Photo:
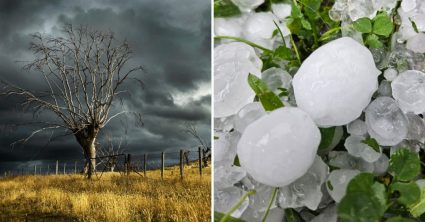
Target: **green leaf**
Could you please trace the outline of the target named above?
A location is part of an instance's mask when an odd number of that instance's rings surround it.
[[[370,19],[366,17],[362,18],[361,18],[353,22],[353,28],[357,31],[363,33],[370,33],[372,30],[372,24]]]
[[[365,192],[367,193],[372,192],[371,189],[374,183],[374,175],[370,173],[361,173],[357,175],[349,182],[346,193],[359,192]]]
[[[390,17],[385,13],[381,13],[374,18],[373,29],[373,33],[375,33],[375,34],[387,37],[393,32],[394,26],[392,21]]]
[[[425,214],[425,187],[422,187],[421,190],[421,194],[419,200],[415,203],[410,206],[409,207],[410,213],[415,217],[419,217],[421,215]]]
[[[287,208],[283,211],[285,211],[285,217],[283,221],[286,222],[302,222],[304,221],[298,213],[299,212],[297,212],[291,208]]]
[[[404,218],[400,216],[396,216],[398,217],[393,217],[387,220],[386,222],[415,222],[415,220],[408,218]]]
[[[374,138],[370,137],[369,138],[365,138],[367,139],[360,141],[363,143],[367,145],[375,151],[379,153],[380,151],[380,147],[378,143]]]
[[[234,161],[233,165],[237,166],[241,166],[240,163],[240,162],[237,154],[234,159]]]
[[[293,18],[302,18],[303,16],[303,14],[302,14],[300,6],[297,4],[292,3],[291,16]]]
[[[291,60],[292,58],[292,53],[291,49],[288,48],[284,46],[280,46],[275,50],[274,55],[275,57],[285,60]]]
[[[214,211],[214,222],[220,222],[220,221],[224,216],[224,214],[216,211]],[[227,218],[226,222],[244,222],[246,221],[236,218],[232,217],[228,217],[230,218]]]
[[[301,23],[304,29],[311,30],[312,29],[311,25],[309,21],[305,19],[301,19]]]
[[[284,106],[283,102],[282,102],[278,96],[273,93],[261,79],[256,76],[252,74],[249,74],[248,78],[248,82],[251,87],[254,91],[258,97],[261,103],[266,111],[271,111]]]
[[[415,182],[403,183],[405,182],[396,182],[392,184],[391,183],[390,189],[393,194],[395,191],[399,191],[400,197],[396,200],[401,204],[408,206],[412,205],[415,203],[419,200],[421,193],[421,192],[418,186]]]
[[[367,36],[365,43],[372,48],[382,48],[384,46],[382,42],[380,41],[378,36],[374,34],[371,34]]]
[[[413,28],[416,33],[419,33],[419,31],[415,22],[409,17],[409,21],[411,22]]]
[[[322,0],[300,0],[300,2],[304,7],[305,14],[306,16],[312,19],[316,19],[320,18],[319,10],[322,2]]]
[[[319,146],[319,150],[328,148],[331,144],[332,144],[335,132],[336,127],[332,127],[328,128],[319,128],[319,129],[321,133],[321,141]]]
[[[239,9],[231,0],[214,0],[214,17],[228,17],[235,16],[241,14],[240,10]]]
[[[284,88],[278,87],[277,89],[281,91],[278,95],[280,97],[284,97],[289,95],[289,94],[288,90]]]
[[[391,156],[390,160],[389,173],[394,176],[396,180],[405,181],[409,181],[413,179],[419,174],[420,170],[420,162],[419,158],[417,154],[407,149],[399,149]]]

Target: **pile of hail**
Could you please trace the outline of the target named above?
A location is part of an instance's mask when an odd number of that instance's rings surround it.
[[[214,206],[215,216],[218,221],[308,221],[318,222],[349,221],[424,221],[425,199],[424,161],[425,123],[423,119],[425,107],[425,0],[340,0],[333,1],[317,0],[214,0],[214,37]]]

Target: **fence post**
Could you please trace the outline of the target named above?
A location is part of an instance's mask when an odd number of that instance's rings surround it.
[[[144,169],[143,167],[144,173],[144,177],[146,177],[147,165],[147,155],[145,152],[144,157]]]
[[[127,157],[127,177],[130,173],[131,167],[131,154],[128,154]]]
[[[50,173],[50,164],[48,164],[48,165],[47,173],[45,174],[49,175]]]
[[[34,175],[38,174],[37,173],[37,165],[34,165]]]
[[[180,171],[181,179],[185,178],[184,177],[184,151],[182,150],[180,150]]]
[[[74,164],[74,174],[77,174],[77,161],[75,161]]]
[[[39,175],[42,175],[42,165],[40,165],[39,170]]]
[[[58,175],[59,164],[57,159],[56,164],[56,169],[55,174]]]
[[[165,160],[164,162],[165,157],[165,153],[163,151],[161,154],[161,179],[163,179],[163,177],[165,162],[164,164]]]
[[[202,175],[202,151],[201,147],[198,147],[198,152],[199,158],[198,162],[199,160],[199,170],[201,177]]]
[[[63,168],[63,174],[66,174],[66,163],[65,161]]]

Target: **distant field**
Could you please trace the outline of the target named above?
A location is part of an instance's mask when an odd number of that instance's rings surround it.
[[[178,167],[165,169],[164,180],[161,182],[159,170],[147,171],[147,179],[133,173],[129,177],[122,176],[118,173],[105,173],[100,180],[87,181],[80,175],[23,176],[0,179],[0,221],[210,221],[211,193],[211,168],[205,168],[201,179],[197,168],[185,166],[185,179],[181,182]]]

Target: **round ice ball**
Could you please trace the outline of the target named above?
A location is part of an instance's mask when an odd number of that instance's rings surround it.
[[[399,106],[405,113],[412,112],[418,114],[425,112],[425,73],[415,70],[408,70],[401,73],[393,80],[391,84],[393,95]]]
[[[376,67],[371,53],[367,48],[349,37],[343,37],[325,44],[313,52],[303,63],[293,79],[293,85],[296,101],[298,106],[310,115],[317,125],[324,127],[344,125],[354,120],[360,116],[363,110],[369,103],[373,94],[376,90],[378,86],[378,78],[379,71]]]
[[[245,130],[237,146],[237,153],[241,164],[254,179],[264,184],[275,187],[281,187],[289,184],[305,174],[314,161],[321,137],[319,130],[307,113],[298,108],[288,107],[284,107],[273,111],[250,124]]]
[[[261,75],[261,68],[262,64],[261,60],[257,57],[253,48],[243,43],[236,42],[232,43],[224,44],[215,48],[214,62],[214,116],[218,118],[230,116],[237,113],[244,106],[253,101],[255,94],[248,84],[248,77],[249,73],[259,76]]]

